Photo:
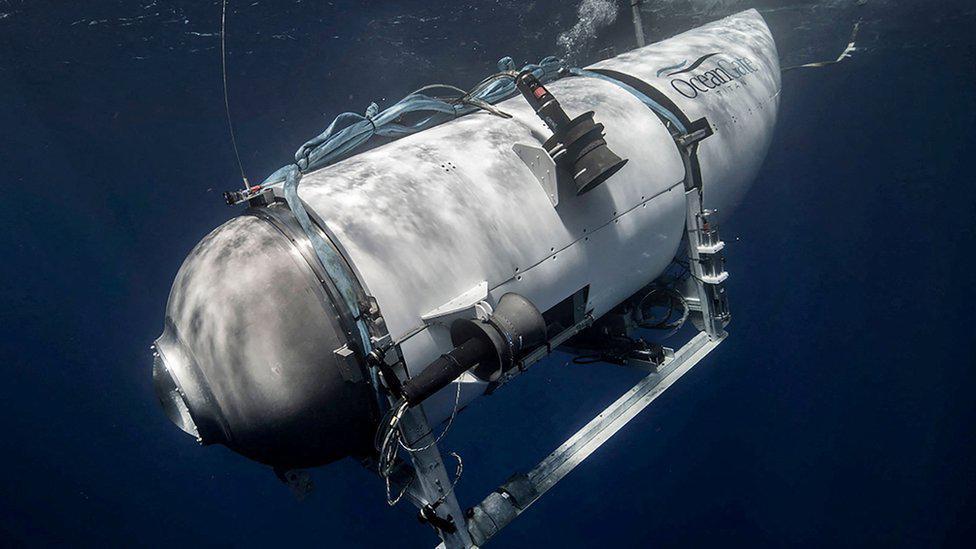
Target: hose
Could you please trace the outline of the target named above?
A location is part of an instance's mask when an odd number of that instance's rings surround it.
[[[514,81],[515,65],[509,56],[498,61],[499,72],[486,78],[468,92],[453,86],[438,84],[423,87],[408,95],[390,107],[381,111],[376,103],[371,103],[363,114],[348,112],[338,115],[322,133],[302,145],[295,154],[295,163],[277,170],[262,182],[261,186],[276,185],[285,181],[289,173],[296,166],[302,174],[327,166],[354,153],[374,136],[397,138],[415,133],[477,110],[483,110],[502,117],[510,117],[492,105],[517,93]],[[543,59],[537,64],[526,65],[522,70],[531,70],[540,80],[551,81],[557,77],[563,63],[558,59],[551,56]],[[431,90],[449,90],[460,95],[447,98],[430,95]],[[420,117],[412,122],[405,121],[409,117]]]

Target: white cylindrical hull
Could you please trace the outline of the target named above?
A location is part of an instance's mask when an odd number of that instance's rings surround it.
[[[540,146],[552,134],[520,96],[497,105],[514,117],[505,120],[482,111],[399,140],[304,176],[298,194],[345,255],[368,293],[375,297],[394,340],[425,326],[422,316],[486,281],[491,304],[508,291],[527,297],[542,311],[589,285],[587,309],[597,318],[659,276],[674,257],[683,234],[685,217],[684,165],[671,133],[653,111],[621,86],[597,78],[571,77],[547,85],[571,117],[593,109],[597,121],[605,124],[608,147],[630,162],[604,184],[578,197],[571,182],[561,182],[555,208],[540,181],[513,150],[514,143]],[[594,65],[591,69],[621,73],[638,79],[669,99],[686,120],[706,118],[715,133],[700,144],[698,154],[706,207],[726,211],[739,201],[762,163],[775,123],[780,81],[776,48],[760,14],[751,10]],[[435,323],[406,340],[401,347],[408,371],[414,374],[451,347],[447,326]],[[434,422],[448,416],[455,400],[452,386],[426,403],[427,413]],[[465,375],[462,403],[483,392],[485,384]]]
[[[520,294],[543,312],[586,289],[586,312],[599,317],[657,278],[673,259],[685,232],[686,182],[701,185],[705,206],[726,212],[740,199],[760,167],[774,127],[779,91],[779,71],[774,44],[760,15],[752,10],[597,64],[581,76],[561,78],[547,86],[572,118],[593,110],[611,151],[629,162],[600,185],[577,197],[573,176],[557,178],[555,166],[540,146],[553,135],[521,96],[498,104],[510,119],[479,112],[373,149],[302,177],[297,195],[327,238],[320,237],[292,197],[267,203],[255,198],[254,207],[210,233],[189,253],[173,283],[163,333],[156,343],[153,372],[155,389],[171,420],[205,444],[220,443],[248,457],[284,469],[321,465],[348,456],[373,456],[373,435],[384,409],[366,355],[374,345],[362,336],[396,341],[411,377],[453,346],[448,329],[453,319],[493,306],[508,292]],[[468,374],[422,403],[431,423],[450,416],[460,389],[462,406],[484,392],[486,384]],[[679,149],[682,134],[704,135],[706,121],[713,133],[702,141]]]

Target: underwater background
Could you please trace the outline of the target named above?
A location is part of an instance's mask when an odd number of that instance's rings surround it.
[[[976,179],[976,5],[972,1],[872,0],[789,1],[649,0],[642,7],[648,43],[750,7],[758,8],[771,27],[784,66],[833,58],[843,49],[855,21],[862,20],[856,55],[838,66],[785,73],[778,126],[763,169],[738,211],[723,225],[733,319],[726,342],[491,543],[491,547],[699,546],[971,546],[976,538],[976,325],[974,318]],[[219,64],[219,1],[84,1],[0,0],[0,180],[3,190],[0,379],[0,545],[209,546],[321,545],[331,547],[431,547],[436,537],[408,504],[389,510],[380,481],[350,459],[312,471],[316,491],[299,503],[269,470],[220,447],[201,448],[165,418],[152,391],[150,345],[162,328],[163,307],[178,266],[198,239],[238,211],[224,205],[220,193],[239,184],[223,113]],[[469,87],[494,70],[497,59],[510,54],[520,65],[554,53],[582,65],[634,47],[628,2],[601,0],[343,2],[230,0],[228,15],[230,102],[244,165],[254,183],[290,160],[296,148],[344,110],[361,112],[372,100],[385,107],[419,86],[435,81]],[[502,390],[464,410],[442,446],[464,457],[465,472],[456,490],[463,505],[473,505],[515,471],[525,471],[642,376],[610,365],[568,365],[568,355],[557,354]]]

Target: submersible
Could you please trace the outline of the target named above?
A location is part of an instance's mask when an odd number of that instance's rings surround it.
[[[660,276],[674,259],[689,229],[688,196],[693,192],[705,210],[725,216],[741,198],[762,164],[776,122],[781,74],[775,44],[761,15],[751,10],[597,63],[545,84],[520,83],[520,93],[494,106],[505,117],[483,110],[363,152],[304,175],[291,202],[279,183],[251,195],[248,209],[207,235],[190,253],[178,271],[166,308],[163,335],[156,341],[153,374],[157,392],[171,420],[204,444],[220,443],[252,459],[283,469],[323,465],[349,455],[373,464],[379,458],[373,435],[397,402],[419,411],[431,426],[500,384],[529,352],[546,352],[559,343],[552,336],[583,317],[595,322]],[[552,119],[550,97],[566,117]],[[304,226],[296,206],[309,217]]]

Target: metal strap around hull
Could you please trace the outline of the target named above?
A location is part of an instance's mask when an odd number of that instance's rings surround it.
[[[473,547],[463,516],[437,445],[426,442],[432,431],[422,407],[406,411],[401,427],[405,436],[415,443],[422,443],[423,448],[409,452],[415,474],[415,480],[407,485],[416,487],[411,493],[411,500],[425,506],[436,501],[441,503],[441,508],[433,512],[456,525],[453,531],[438,529],[438,534],[449,547],[460,549]],[[347,270],[344,261],[339,252],[326,242],[316,229],[297,192],[302,173],[297,165],[287,171],[285,182],[282,188],[283,197],[314,248],[316,256],[356,320],[365,353],[371,352],[373,346],[369,329],[360,306],[361,286]],[[372,383],[380,401],[384,400],[374,370],[369,368]],[[389,334],[371,334],[377,337],[385,337]]]
[[[368,353],[372,348],[369,329],[362,314],[360,284],[347,273],[345,261],[333,247],[326,242],[314,226],[297,192],[302,174],[298,167],[293,165],[287,172],[285,182],[282,188],[283,197],[309,240],[321,265],[335,286],[344,304],[356,323],[363,352]]]
[[[602,80],[615,84],[633,95],[657,114],[668,121],[676,127],[682,134],[687,133],[686,123],[679,119],[679,115],[684,118],[676,108],[672,109],[667,108],[663,105],[648,95],[622,80],[621,78],[608,74],[609,71],[588,70],[573,68],[569,72],[576,76],[596,78]]]

